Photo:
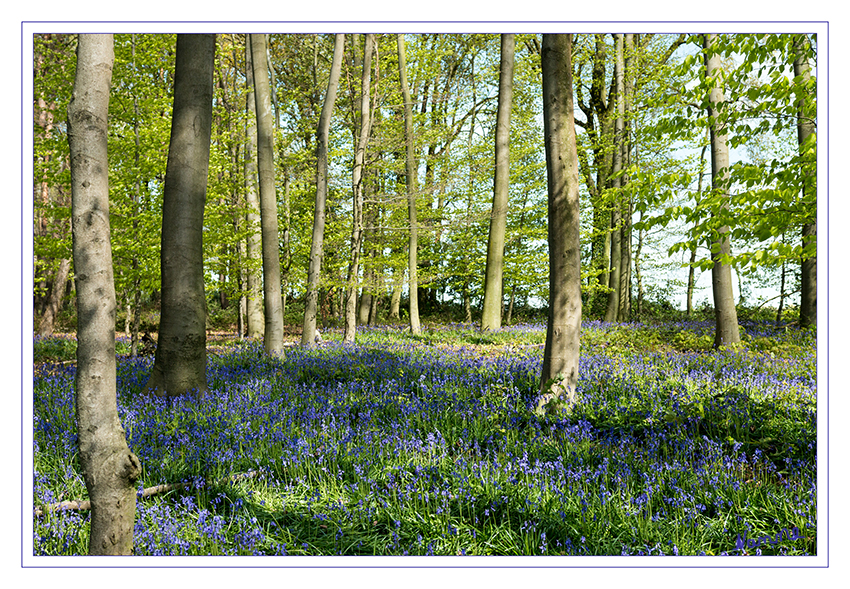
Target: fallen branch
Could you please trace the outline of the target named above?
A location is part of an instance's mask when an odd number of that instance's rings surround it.
[[[51,512],[68,510],[79,511],[86,511],[91,509],[91,504],[89,500],[80,500],[78,501],[64,501],[40,507],[34,508],[34,516],[39,517]],[[136,495],[138,499],[142,499],[174,490],[179,490],[196,485],[196,480],[171,483],[158,485],[144,489]],[[262,472],[258,470],[252,470],[245,473],[239,473],[226,478],[215,481],[211,484],[221,484],[255,477]],[[207,486],[209,481],[203,480],[203,485]]]

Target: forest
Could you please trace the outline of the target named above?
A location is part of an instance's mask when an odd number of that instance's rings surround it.
[[[33,555],[817,555],[817,283],[817,37],[812,34],[40,34],[33,35]]]

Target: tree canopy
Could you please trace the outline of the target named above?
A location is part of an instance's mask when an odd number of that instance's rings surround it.
[[[696,276],[713,266],[710,244],[719,227],[728,227],[733,250],[722,258],[737,273],[739,285],[776,285],[788,268],[816,257],[816,240],[801,236],[816,220],[817,39],[812,34],[720,34],[712,50],[720,56],[725,97],[717,115],[727,127],[731,152],[728,206],[723,206],[704,180],[708,87],[697,35],[627,34],[621,51],[613,35],[583,34],[574,36],[572,65],[580,177],[582,290],[586,317],[601,317],[611,289],[610,273],[624,265],[619,320],[631,320],[654,304],[684,295],[681,267],[693,266]],[[488,235],[493,199],[493,164],[499,87],[500,37],[494,34],[404,34],[414,159],[411,210],[406,191],[405,108],[396,35],[376,34],[370,69],[369,125],[361,168],[362,228],[356,277],[360,322],[407,320],[411,212],[416,213],[416,297],[421,313],[447,313],[457,319],[477,322],[483,298]],[[158,34],[117,34],[109,122],[111,215],[119,316],[128,322],[159,303],[158,245],[174,76],[175,36]],[[266,51],[272,104],[273,168],[278,217],[281,284],[288,324],[299,324],[306,292],[316,191],[316,133],[333,57],[333,34],[270,34]],[[204,219],[204,272],[209,322],[235,323],[248,290],[247,271],[260,272],[260,258],[246,256],[248,236],[259,229],[247,211],[248,134],[253,113],[246,108],[246,35],[217,35],[211,156]],[[517,33],[510,122],[510,167],[502,282],[503,318],[545,307],[549,298],[541,82],[540,35]],[[75,35],[34,35],[35,303],[38,316],[46,306],[62,259],[70,258],[67,145],[63,120],[74,72]],[[352,180],[360,132],[364,35],[345,35],[339,87],[327,135],[328,165],[324,236],[316,315],[321,325],[342,324],[352,249]],[[803,141],[797,131],[803,121],[810,126]],[[623,244],[612,259],[612,238]],[[797,270],[782,293],[788,298]],[[140,330],[155,328],[143,319]]]

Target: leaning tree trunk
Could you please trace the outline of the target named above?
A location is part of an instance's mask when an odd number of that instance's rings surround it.
[[[160,324],[154,364],[146,389],[159,395],[176,396],[191,391],[202,394],[207,390],[206,367],[206,306],[203,267],[203,220],[209,163],[212,115],[213,73],[215,57],[215,35],[182,34],[177,36],[173,115],[163,197],[161,253],[161,269],[162,283]]]
[[[90,555],[128,555],[132,553],[136,497],[135,482],[142,472],[139,460],[129,449],[118,415],[116,391],[115,330],[116,305],[110,244],[107,148],[107,116],[113,61],[113,36],[80,34],[78,43],[76,75],[72,99],[68,108],[68,135],[71,163],[73,252],[78,310],[76,392],[76,417],[79,457],[92,510],[88,550]]]
[[[817,259],[815,254],[808,256],[804,256],[801,262],[801,290],[800,327],[817,326],[817,285],[816,281],[817,269]],[[816,113],[811,95],[806,93],[798,99],[798,117],[797,121],[798,143],[801,155],[805,153],[816,154],[816,146],[813,142],[815,130],[814,117]],[[816,214],[817,210],[816,187],[816,176],[812,172],[806,171],[803,192],[803,201],[810,204],[810,208],[815,214],[814,222],[804,224],[802,228],[802,247],[816,246],[817,236]],[[795,77],[800,78],[805,86],[810,80],[810,67],[804,52],[805,36],[797,35],[794,41],[795,52],[794,71]]]
[[[256,108],[251,50],[251,35],[246,35],[246,84],[247,88],[246,105],[247,110],[246,125],[245,164],[246,212],[247,237],[246,244],[247,269],[246,274],[247,292],[245,308],[247,327],[247,337],[258,338],[262,336],[264,327],[262,285],[262,278],[259,274],[255,261],[261,259],[262,251],[260,228],[260,212],[257,190],[258,183],[256,155],[257,149]]]
[[[343,341],[347,343],[353,343],[355,339],[357,319],[357,287],[363,230],[363,171],[366,151],[370,130],[370,97],[371,63],[375,34],[367,34],[365,40],[364,56],[362,66],[360,117],[360,130],[355,152],[355,157],[352,175],[353,205],[353,211],[351,242],[351,257],[347,279],[345,311],[345,323]],[[364,287],[364,298],[366,293]]]
[[[720,77],[723,73],[719,55],[710,53],[715,34],[705,34],[704,39],[706,75],[711,82],[708,108],[711,150],[712,176],[712,188],[723,202],[721,208],[727,208],[729,196],[729,155],[726,126],[719,106],[724,100]],[[740,342],[740,335],[732,285],[731,266],[723,262],[731,253],[731,245],[728,226],[723,226],[718,229],[711,248],[713,265],[712,270],[712,284],[715,312],[716,329],[714,346],[719,347]]]
[[[499,90],[495,143],[495,162],[493,202],[490,221],[481,326],[481,331],[498,331],[501,327],[501,315],[503,303],[503,268],[509,185],[510,141],[510,119],[513,89],[513,79],[515,36],[511,34],[502,34],[501,39],[501,48]]]
[[[251,34],[252,64],[255,86],[255,99],[257,115],[258,156],[263,278],[265,328],[264,329],[264,350],[271,356],[282,356],[284,331],[282,311],[280,253],[274,163],[274,131],[271,104],[271,94],[266,47],[266,39],[264,34]]]
[[[411,98],[407,80],[405,43],[403,34],[398,34],[397,38],[400,81],[404,105],[404,115],[406,154],[406,185],[408,201],[409,227],[408,277],[409,291],[409,318],[411,333],[416,335],[421,332],[418,303],[418,280],[417,267],[418,233],[416,201],[417,191],[417,170],[414,153],[413,118]]]
[[[317,151],[316,196],[313,221],[313,229],[308,272],[307,289],[301,342],[301,346],[309,346],[314,344],[316,336],[316,326],[320,276],[323,253],[323,241],[326,216],[327,185],[328,175],[328,146],[331,117],[338,89],[344,45],[345,34],[336,34],[330,75],[317,131]]]
[[[544,134],[546,155],[548,194],[549,285],[550,294],[546,341],[544,353],[537,412],[546,412],[546,406],[551,400],[570,407],[575,403],[579,364],[579,340],[581,321],[581,289],[578,161],[573,110],[571,55],[572,34],[544,34],[541,52],[543,84]]]

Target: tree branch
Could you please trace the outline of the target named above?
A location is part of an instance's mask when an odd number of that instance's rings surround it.
[[[71,510],[78,511],[85,511],[91,509],[91,505],[89,500],[76,500],[74,501],[64,501],[35,508],[33,512],[34,516],[40,517],[50,512]],[[144,489],[136,496],[141,499],[174,490],[180,490],[197,485],[195,480],[175,483],[170,483],[158,485]],[[254,469],[245,473],[240,473],[221,479],[212,482],[211,484],[221,484],[255,477],[262,472]],[[209,484],[204,478],[202,486],[206,486]]]

